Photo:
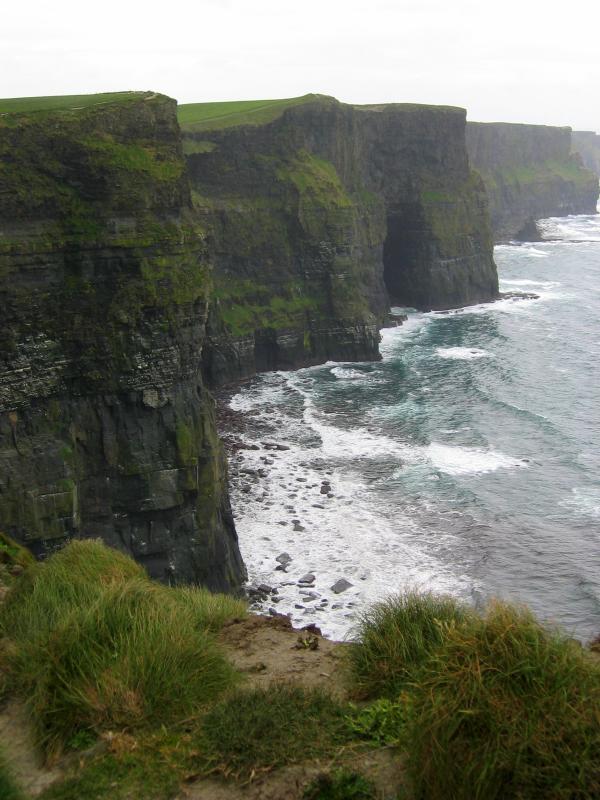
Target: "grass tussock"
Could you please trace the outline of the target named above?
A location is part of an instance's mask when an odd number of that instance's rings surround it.
[[[348,740],[347,709],[326,693],[294,686],[274,685],[267,689],[240,690],[214,706],[205,717],[203,724],[205,752],[222,774],[244,780],[256,773],[293,763],[297,763],[333,753],[337,746]]]
[[[245,609],[238,602],[197,589],[172,589],[151,581],[131,559],[95,541],[75,541],[43,563],[31,566],[9,594],[2,617],[2,660],[12,686],[27,702],[41,743],[49,757],[78,741],[85,730],[95,734],[105,729],[132,729],[170,723],[191,715],[236,683],[236,673],[220,652],[211,633],[222,625],[232,611],[238,616]]]
[[[443,642],[449,631],[469,618],[471,612],[454,598],[410,591],[387,599],[374,605],[364,613],[359,623],[357,642],[350,647],[348,655],[353,687],[356,693],[363,698],[381,697],[396,698],[430,656]]]
[[[246,601],[228,595],[211,593],[208,589],[200,587],[181,586],[170,590],[181,605],[190,610],[194,616],[197,626],[205,630],[217,632],[230,620],[244,618],[248,614]]]
[[[542,626],[529,611],[504,604],[492,604],[483,618],[447,630],[443,643],[424,668],[413,690],[411,716],[407,738],[417,796],[435,800],[450,797],[460,800],[501,800],[530,798],[591,800],[600,796],[600,663],[578,644]]]

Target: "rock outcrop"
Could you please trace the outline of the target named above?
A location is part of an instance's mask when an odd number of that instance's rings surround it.
[[[572,136],[572,150],[580,155],[584,166],[600,177],[600,135],[592,131],[573,131]]]
[[[216,386],[262,370],[302,366],[329,360],[377,359],[379,332],[391,302],[424,309],[441,309],[490,300],[498,293],[486,202],[481,181],[469,168],[465,145],[465,113],[463,109],[406,105],[352,107],[323,96],[308,96],[266,111],[267,117],[241,113],[206,116],[206,106],[179,107],[195,211],[210,234],[217,300],[211,308],[208,341],[202,353],[207,377]]]
[[[227,493],[226,464],[216,431],[213,402],[203,383],[199,355],[204,343],[210,286],[206,235],[193,215],[174,101],[159,95],[137,94],[91,99],[84,108],[0,114],[0,304],[3,316],[0,343],[0,528],[40,555],[71,536],[99,537],[143,562],[151,575],[165,580],[200,582],[214,589],[233,589],[241,583],[244,574]]]
[[[470,162],[483,178],[489,202],[493,230],[496,241],[535,235],[535,221],[545,217],[587,213],[595,213],[598,196],[598,180],[582,163],[580,158],[571,152],[571,129],[537,125],[468,122],[467,127],[467,145]]]

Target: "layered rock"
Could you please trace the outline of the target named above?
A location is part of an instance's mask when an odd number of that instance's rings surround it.
[[[482,175],[488,197],[492,224],[496,240],[535,235],[535,221],[546,217],[576,214],[595,213],[598,196],[598,178],[584,167],[579,156],[571,152],[571,129],[546,126],[503,123],[484,123],[468,122],[467,127],[467,145],[470,163]]]
[[[465,113],[462,109],[403,105],[351,107],[326,97],[310,96],[280,107],[258,121],[250,115],[193,119],[193,107],[180,109],[195,210],[210,234],[217,298],[211,309],[210,335],[202,355],[210,381],[218,385],[262,370],[294,367],[326,361],[378,358],[378,333],[391,302],[423,309],[447,308],[493,299],[498,290],[485,197],[481,181],[469,168],[465,146]]]
[[[600,135],[592,131],[573,131],[572,136],[572,150],[580,155],[584,166],[600,177]]]
[[[0,303],[3,313],[0,347],[0,528],[40,555],[70,536],[99,537],[143,562],[152,576],[167,580],[200,582],[214,589],[232,589],[245,577],[228,500],[225,459],[216,433],[213,402],[203,383],[199,355],[204,343],[210,289],[209,262],[205,233],[192,213],[174,101],[158,95],[130,94],[78,108],[0,115]]]

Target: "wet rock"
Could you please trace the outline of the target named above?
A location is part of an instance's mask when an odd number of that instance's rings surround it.
[[[274,568],[277,571],[287,572],[287,567],[284,565],[280,564]]]
[[[307,573],[299,579],[298,584],[299,585],[311,586],[316,581],[315,575],[311,573]]]
[[[330,492],[331,488],[332,487],[328,484],[323,484],[320,489],[320,493],[324,495],[326,495]]]
[[[285,566],[292,562],[292,558],[289,553],[283,552],[274,559],[280,564]],[[282,525],[287,523],[283,522]]]
[[[320,504],[312,504],[312,507],[320,509],[324,509],[325,507],[324,505]]]
[[[337,581],[330,588],[335,594],[339,594],[345,591],[353,586],[346,578],[342,578]]]
[[[294,525],[293,530],[296,532],[303,532],[306,530],[304,526],[299,523],[295,522],[294,521]]]
[[[241,491],[246,494],[250,492],[251,490],[251,486],[248,484],[243,484],[241,487]]]

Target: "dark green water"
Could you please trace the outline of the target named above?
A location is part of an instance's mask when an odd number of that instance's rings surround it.
[[[451,592],[478,603],[493,595],[525,601],[543,618],[556,620],[584,640],[600,630],[600,216],[547,221],[546,234],[554,240],[530,245],[497,247],[496,256],[503,290],[535,292],[540,299],[506,300],[449,314],[411,314],[407,324],[383,332],[382,362],[371,364],[330,364],[308,370],[262,376],[232,399],[233,407],[253,412],[248,440],[285,442],[291,449],[271,456],[263,450],[248,452],[232,464],[234,509],[242,547],[252,579],[279,586],[279,609],[306,623],[309,616],[332,635],[346,634],[363,604],[409,585]],[[293,558],[286,575],[275,571],[275,557],[284,550]],[[240,468],[264,467],[265,476],[249,486]],[[314,573],[313,599],[296,582],[308,570]],[[338,596],[330,588],[339,577],[346,577],[353,586]],[[332,498],[321,492],[322,480],[330,481]]]

